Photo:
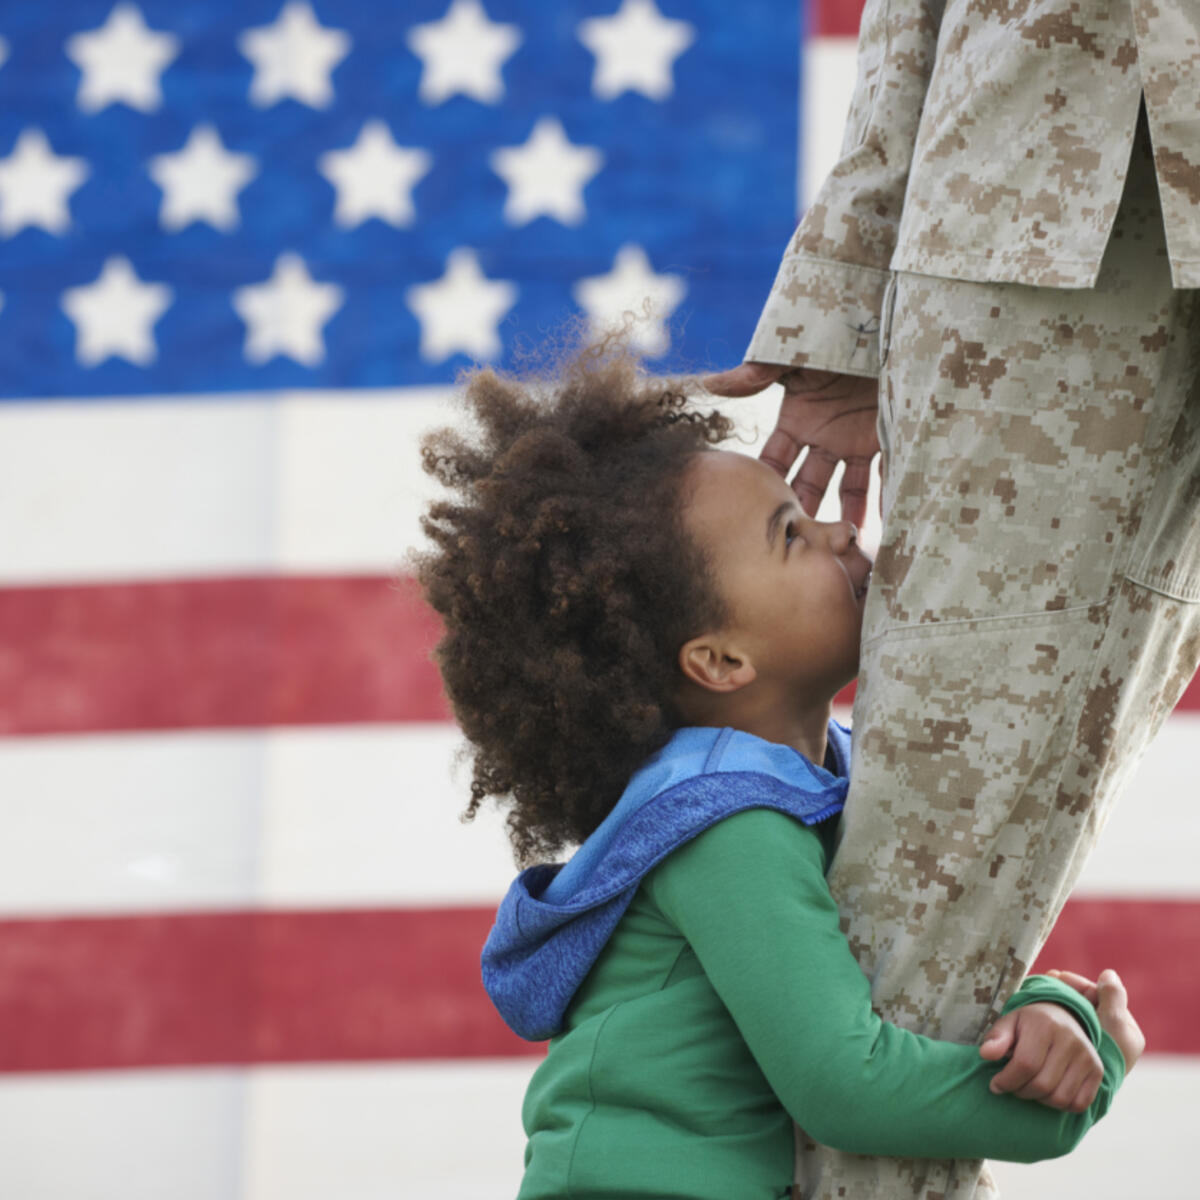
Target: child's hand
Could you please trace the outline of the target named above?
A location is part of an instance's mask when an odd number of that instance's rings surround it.
[[[1101,972],[1097,982],[1070,971],[1050,970],[1045,973],[1072,987],[1092,1003],[1096,1009],[1101,1026],[1116,1042],[1125,1060],[1127,1072],[1131,1070],[1145,1050],[1145,1037],[1129,1010],[1127,992],[1118,974],[1110,968]]]
[[[1010,1056],[1009,1063],[991,1079],[990,1090],[994,1093],[1013,1093],[1019,1098],[1036,1100],[1052,1108],[1082,1113],[1091,1105],[1103,1078],[1102,1061],[1086,1032],[1073,1014],[1062,1006],[1039,1001],[1017,1009],[1000,1018],[990,1029],[980,1047],[980,1055],[991,1062]]]

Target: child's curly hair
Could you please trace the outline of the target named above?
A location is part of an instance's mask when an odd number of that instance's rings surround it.
[[[446,629],[435,653],[456,717],[475,750],[468,819],[490,795],[508,806],[508,833],[520,862],[548,856],[591,833],[611,809],[634,770],[682,724],[673,701],[679,684],[676,651],[691,636],[724,620],[723,608],[702,553],[684,532],[681,504],[685,468],[694,454],[732,434],[732,423],[719,413],[688,410],[688,385],[647,376],[616,338],[584,349],[549,382],[502,376],[491,370],[477,371],[465,381],[465,400],[479,427],[475,434],[445,428],[428,434],[421,445],[424,467],[458,496],[432,504],[421,523],[436,549],[417,557],[417,576]]]

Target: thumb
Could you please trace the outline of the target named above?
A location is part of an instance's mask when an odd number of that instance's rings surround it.
[[[713,394],[731,397],[741,397],[756,394],[777,381],[792,368],[784,365],[750,362],[745,362],[739,366],[724,372],[707,376],[702,381],[705,388]]]
[[[1097,1009],[1102,1018],[1106,1016],[1116,1017],[1128,1011],[1128,996],[1125,986],[1115,970],[1107,969],[1100,973],[1097,982],[1099,997]]]
[[[1010,1052],[1015,1042],[1017,1019],[1017,1012],[1012,1012],[998,1019],[990,1028],[980,1046],[980,1056],[986,1060],[991,1061],[1000,1060]]]

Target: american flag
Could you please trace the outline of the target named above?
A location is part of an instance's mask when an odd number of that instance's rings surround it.
[[[400,1196],[434,1200],[512,1195],[521,1171],[520,1094],[541,1050],[516,1041],[491,1011],[478,983],[477,952],[512,868],[496,818],[458,825],[466,790],[457,737],[427,655],[437,628],[401,567],[427,493],[415,455],[418,433],[446,417],[455,373],[473,360],[517,364],[574,318],[600,329],[649,298],[654,312],[637,334],[656,367],[695,370],[733,365],[743,348],[799,209],[835,156],[850,88],[860,0],[561,0],[241,0],[9,0],[0,10],[0,1197],[204,1200]],[[1154,1050],[1106,1123],[1068,1164],[1007,1170],[1023,1195],[1188,1196],[1183,1119],[1200,1077],[1197,837],[1194,773],[1200,702],[1194,687],[1132,785],[1054,939],[1055,960],[1084,970],[1123,969]],[[742,407],[751,425],[771,405]]]

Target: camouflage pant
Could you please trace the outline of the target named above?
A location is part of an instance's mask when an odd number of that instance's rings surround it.
[[[882,1015],[904,1026],[954,1040],[974,1042],[1019,982],[1045,939],[1129,771],[1184,689],[1200,656],[1200,292],[1172,290],[1156,196],[1142,139],[1096,288],[1059,290],[898,275],[885,327],[880,426],[885,451],[884,532],[866,617],[851,795],[830,881]],[[950,1199],[995,1194],[981,1164],[859,1158],[820,1148],[799,1137],[798,1191],[821,1200]]]

